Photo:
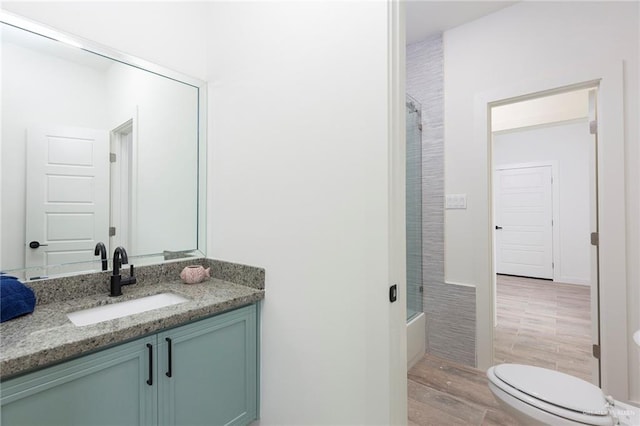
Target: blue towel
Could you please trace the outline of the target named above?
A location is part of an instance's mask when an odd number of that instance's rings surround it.
[[[21,283],[17,278],[6,275],[0,275],[0,323],[25,314],[32,313],[35,307],[36,299],[33,290]]]

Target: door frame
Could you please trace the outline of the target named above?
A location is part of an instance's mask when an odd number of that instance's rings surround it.
[[[109,251],[120,245],[126,247],[130,255],[135,255],[137,248],[137,240],[135,231],[137,227],[137,207],[136,203],[138,175],[137,164],[137,149],[138,143],[137,132],[138,126],[137,107],[131,117],[114,128],[110,132],[110,154],[115,154],[116,162],[110,162],[110,219],[109,227],[116,227],[116,236],[109,236]],[[124,183],[127,187],[127,192],[124,197],[119,189]],[[125,141],[124,134],[130,134],[130,141]]]
[[[548,161],[542,161],[522,163],[512,163],[494,167],[493,172],[492,182],[495,182],[495,173],[499,170],[505,170],[520,169],[540,167],[550,167],[552,179],[552,218],[553,222],[552,231],[552,260],[555,266],[560,264],[559,235],[560,222],[559,213],[559,188],[558,163],[553,159]],[[557,268],[553,267],[552,271],[554,283],[558,280]],[[494,219],[495,223],[495,196],[492,191],[492,199]],[[494,279],[493,285],[494,287],[494,312],[495,310],[495,303],[496,283]],[[495,251],[496,249],[495,232],[493,238],[493,245]],[[496,254],[494,250],[494,263]],[[493,268],[496,268],[495,263]]]
[[[625,176],[624,157],[624,110],[623,61],[605,62],[601,61],[576,65],[573,69],[559,70],[557,74],[547,76],[544,80],[528,81],[476,94],[474,101],[474,140],[483,146],[483,158],[478,159],[483,168],[486,184],[482,186],[479,198],[492,200],[492,152],[490,118],[490,110],[494,106],[582,88],[598,86],[598,179],[597,188],[599,200],[598,212],[599,240],[599,280],[601,288],[599,304],[600,310],[601,386],[605,392],[617,398],[629,399],[628,357],[626,241]],[[479,368],[487,369],[493,362],[493,287],[491,283],[495,273],[493,254],[493,205],[489,202],[485,211],[481,211],[473,221],[476,228],[486,230],[478,233],[478,260],[475,272],[478,280],[476,295],[477,361]]]
[[[363,417],[365,423],[405,424],[408,418],[407,373],[406,290],[406,260],[406,129],[405,111],[406,91],[406,51],[405,3],[397,0],[389,0],[387,4],[387,36],[388,48],[387,53],[388,75],[388,146],[388,252],[388,285],[396,284],[399,288],[397,301],[389,304],[389,298],[384,300],[388,314],[381,324],[379,338],[383,345],[367,343],[368,349],[385,348],[387,352],[379,355],[385,358],[388,366],[387,381],[383,385],[388,392],[388,406],[381,410],[372,410]],[[375,312],[379,312],[379,304],[375,302]],[[366,398],[370,403],[378,398]],[[386,418],[376,415],[386,412]]]

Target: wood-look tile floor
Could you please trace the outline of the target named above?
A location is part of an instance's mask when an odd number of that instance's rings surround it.
[[[506,362],[534,365],[563,372],[592,382],[597,364],[591,353],[591,321],[590,290],[589,286],[566,284],[536,279],[498,275],[497,284],[497,325],[494,331],[494,358],[496,364]]]
[[[494,350],[496,363],[508,362],[535,365],[560,371],[591,381],[596,364],[591,354],[591,328],[590,287],[516,277],[498,276],[497,303],[498,324],[494,332]],[[423,425],[446,426],[465,425],[504,426],[519,425],[516,421],[500,408],[489,389],[485,372],[427,354],[408,372],[408,410],[410,426]]]
[[[498,425],[505,426],[518,425],[517,421],[501,410],[488,387],[488,381],[484,372],[474,368],[455,363],[427,354],[408,371],[408,426],[459,426],[474,425],[493,426]]]

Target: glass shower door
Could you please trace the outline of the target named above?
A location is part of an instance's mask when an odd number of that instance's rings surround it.
[[[406,105],[406,240],[407,262],[407,321],[423,311],[422,282],[422,145],[421,105],[407,94]]]

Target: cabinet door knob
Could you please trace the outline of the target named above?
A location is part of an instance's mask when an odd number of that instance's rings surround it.
[[[165,373],[167,377],[172,377],[172,340],[169,338],[165,339],[168,344],[168,371]]]

